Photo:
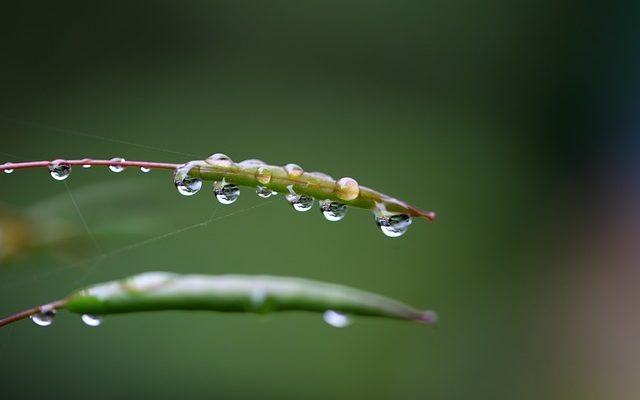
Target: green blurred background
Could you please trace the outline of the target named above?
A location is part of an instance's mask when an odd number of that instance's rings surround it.
[[[208,188],[190,199],[178,196],[166,171],[110,173],[106,168],[75,169],[67,182],[56,182],[42,169],[0,175],[4,219],[28,211],[42,218],[57,218],[82,233],[85,222],[91,234],[61,245],[17,255],[0,263],[0,315],[4,315],[60,297],[79,286],[149,270],[290,275],[341,283],[381,293],[439,312],[441,320],[435,329],[407,323],[359,318],[347,329],[329,328],[318,315],[288,314],[267,317],[173,312],[107,318],[100,328],[85,327],[75,315],[60,314],[48,329],[23,321],[0,331],[0,398],[151,398],[202,397],[226,399],[589,399],[636,398],[640,395],[637,305],[639,217],[638,162],[638,10],[622,3],[600,4],[544,1],[278,1],[108,2],[102,3],[32,2],[4,5],[1,17],[0,161],[93,157],[182,162],[222,151],[235,159],[260,158],[277,165],[292,162],[336,176],[350,175],[362,183],[439,213],[436,224],[417,221],[401,239],[383,237],[367,212],[353,209],[341,223],[326,223],[317,212],[295,213],[281,198],[261,200],[246,188],[236,205],[218,207]]]

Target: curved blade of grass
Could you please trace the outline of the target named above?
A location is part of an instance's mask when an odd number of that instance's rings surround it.
[[[204,310],[222,312],[257,313],[261,314],[286,311],[324,312],[330,310],[352,315],[389,318],[421,322],[425,324],[434,324],[437,318],[435,312],[419,310],[397,300],[346,286],[298,278],[265,276],[225,275],[185,275],[163,272],[148,272],[121,280],[108,282],[81,289],[55,304],[55,309],[64,309],[78,314],[105,315],[170,310]],[[9,318],[0,321],[0,326],[15,321]],[[37,310],[50,309],[50,304],[32,310]]]

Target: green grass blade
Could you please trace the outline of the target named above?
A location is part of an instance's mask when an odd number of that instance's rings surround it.
[[[205,310],[223,312],[267,313],[285,311],[297,311],[324,312],[330,310],[352,315],[393,318],[432,324],[438,319],[433,311],[422,311],[393,299],[345,286],[297,278],[265,276],[219,275],[184,275],[162,272],[148,272],[121,280],[108,282],[88,287],[69,296],[61,308],[80,314],[102,315],[167,310]]]

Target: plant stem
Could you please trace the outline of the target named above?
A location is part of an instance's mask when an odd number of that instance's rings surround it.
[[[28,318],[43,311],[43,310],[52,309],[54,310],[65,305],[67,300],[58,300],[58,301],[35,307],[16,313],[0,320],[0,327],[5,326],[17,321]]]
[[[254,187],[262,186],[280,193],[294,192],[311,196],[320,200],[332,200],[349,206],[367,209],[377,212],[390,213],[404,213],[414,217],[420,217],[433,222],[437,215],[431,211],[425,211],[405,202],[359,184],[351,178],[345,177],[337,181],[326,175],[313,172],[309,173],[300,170],[298,174],[293,174],[285,167],[262,164],[251,164],[235,163],[230,160],[208,160],[192,161],[182,164],[142,161],[97,160],[85,158],[78,160],[66,160],[60,159],[49,161],[36,161],[13,163],[5,163],[0,166],[0,170],[12,170],[45,167],[49,167],[53,164],[103,166],[138,167],[152,169],[166,169],[175,170],[182,167],[186,167],[190,176],[209,181],[223,181],[227,179],[239,185]],[[255,176],[262,170],[267,170],[268,176],[262,176],[262,180]],[[341,182],[347,182],[351,185],[351,189],[340,188]]]
[[[103,166],[141,167],[155,169],[176,169],[180,164],[158,162],[138,161],[124,161],[104,160],[83,159],[79,160],[53,160],[55,161],[69,165],[80,165]],[[31,162],[8,163],[0,165],[0,170],[12,170],[45,167],[49,167],[53,161],[29,161]]]

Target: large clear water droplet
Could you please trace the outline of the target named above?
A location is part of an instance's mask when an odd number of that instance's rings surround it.
[[[67,164],[62,160],[54,160],[48,167],[50,174],[54,179],[59,181],[67,179],[70,175],[71,171],[71,165]]]
[[[81,316],[81,320],[87,325],[91,327],[96,327],[101,325],[103,321],[101,317],[88,314],[84,314]]]
[[[116,172],[117,173],[121,172],[125,170],[125,167],[121,165],[110,165],[109,168],[112,172]],[[109,160],[112,162],[125,162],[125,159],[123,158],[116,157]]]
[[[199,192],[202,186],[202,181],[195,177],[189,176],[188,174],[191,169],[191,165],[192,164],[188,163],[179,167],[178,167],[174,173],[174,184],[179,193],[185,196],[191,196]]]
[[[150,172],[151,170],[151,168],[145,167],[140,167],[141,172],[146,173]]]
[[[290,163],[286,165],[285,164],[284,168],[286,172],[289,177],[293,178],[301,176],[304,172],[303,168],[296,164]]]
[[[396,214],[398,215],[384,216],[376,216],[376,222],[379,227],[384,234],[389,237],[398,237],[404,234],[408,229],[412,222],[412,218],[408,215],[404,214]]]
[[[304,212],[309,210],[313,207],[314,199],[313,197],[307,195],[287,194],[286,198],[294,208],[297,211]]]
[[[9,174],[13,173],[14,171],[14,169],[4,169],[4,173]]]
[[[256,192],[259,197],[264,198],[268,198],[272,196],[277,194],[276,192],[266,187],[262,186],[257,186]]]
[[[347,212],[347,206],[341,203],[335,202],[327,200],[320,203],[320,209],[324,217],[329,221],[338,221],[342,220],[345,216]]]
[[[218,201],[222,204],[231,204],[235,202],[239,198],[240,194],[240,189],[238,185],[232,183],[228,183],[222,182],[223,183],[214,182],[214,193]]]
[[[36,324],[40,326],[45,327],[50,326],[54,321],[56,313],[55,309],[51,308],[46,309],[42,308],[40,312],[30,316],[30,319]]]
[[[348,316],[344,314],[337,312],[333,310],[328,310],[323,314],[323,318],[326,323],[334,327],[338,328],[342,328],[348,326],[351,322]]]

